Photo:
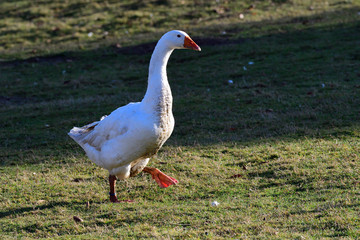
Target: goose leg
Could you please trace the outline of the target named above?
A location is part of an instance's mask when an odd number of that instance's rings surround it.
[[[178,183],[179,182],[175,179],[166,175],[156,168],[146,167],[142,170],[152,175],[152,178],[157,182],[160,187],[161,188],[165,188],[171,186],[169,185],[174,185]]]
[[[117,180],[116,176],[112,175],[109,175],[110,193],[109,191],[110,197],[110,201],[114,203],[119,202],[116,196],[115,189],[116,180]]]
[[[116,196],[115,188],[117,177],[113,175],[109,175],[110,193],[109,191],[110,197],[110,201],[114,203],[127,202],[134,202],[131,200],[125,200],[119,201]]]

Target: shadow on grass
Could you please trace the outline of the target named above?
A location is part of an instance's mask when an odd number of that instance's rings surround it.
[[[342,210],[344,209],[351,210],[359,208],[360,204],[346,204],[345,201],[344,202],[336,203],[337,204],[329,203],[323,203],[325,204],[319,206],[315,209],[306,211],[307,210],[304,210],[292,211],[291,214],[300,215],[307,215],[313,213],[318,214],[314,217],[317,219],[326,219],[321,222],[318,228],[323,229],[331,229],[331,233],[329,234],[324,234],[324,237],[331,237],[329,238],[340,237],[349,236],[348,232],[349,228],[346,224],[342,224],[337,221],[332,219],[332,220],[327,219],[329,217],[328,211],[329,212],[333,211],[333,209],[337,209]],[[309,230],[309,226],[305,226],[303,227],[308,229],[304,229],[304,231],[308,231]]]
[[[8,211],[0,211],[0,219],[8,216],[15,215],[20,215],[29,212],[38,210],[42,210],[51,209],[56,207],[60,207],[79,208],[85,208],[85,203],[87,202],[81,202],[75,201],[71,202],[60,201],[56,202],[50,202],[49,204],[41,205],[35,205],[32,207],[26,207],[14,209],[12,209]],[[101,204],[104,202],[99,202],[96,204]]]
[[[359,110],[360,102],[358,97],[360,86],[358,40],[360,25],[358,20],[345,23],[337,22],[327,24],[326,20],[357,13],[358,9],[345,9],[340,11],[299,18],[285,18],[275,22],[265,21],[253,24],[258,27],[263,25],[282,26],[286,33],[274,33],[250,39],[230,38],[226,36],[215,38],[193,38],[204,49],[201,54],[183,53],[171,58],[169,68],[175,101],[174,112],[177,124],[168,145],[208,145],[226,142],[237,142],[245,145],[258,141],[294,139],[304,137],[359,136],[353,129],[358,127],[360,118]],[[41,69],[73,67],[66,81],[63,76],[56,76],[53,83],[46,83],[42,89],[38,85],[19,84],[17,89],[5,96],[0,96],[0,100],[5,106],[1,125],[6,144],[4,158],[16,159],[9,152],[27,151],[40,153],[46,148],[61,152],[71,140],[65,140],[67,131],[74,125],[87,124],[90,118],[97,112],[103,112],[105,104],[109,112],[119,106],[109,100],[82,102],[81,96],[108,95],[109,89],[114,89],[112,97],[117,92],[129,92],[139,95],[144,92],[146,81],[134,81],[137,77],[146,79],[147,72],[142,72],[145,64],[143,53],[148,57],[156,43],[147,43],[142,45],[119,49],[112,47],[80,52],[65,52],[57,56],[38,57],[20,61],[2,62],[4,71],[10,72],[19,69],[27,75],[35,74],[35,79],[49,78],[39,70],[35,72],[31,66]],[[105,73],[113,71],[120,78],[121,85],[109,84],[108,80],[83,84],[84,80],[78,76],[84,73],[101,79]],[[246,25],[242,24],[223,26],[231,36],[238,37]],[[79,95],[79,101],[75,99],[68,108],[67,104],[53,106],[52,98],[60,100]],[[44,111],[35,104],[61,109]],[[45,123],[57,127],[47,129],[38,122],[39,118]],[[232,77],[235,83],[230,86],[225,82]],[[255,60],[255,65],[251,66],[246,63]],[[32,92],[20,94],[30,88]],[[324,20],[323,26],[315,25]],[[30,163],[37,163],[37,157]],[[35,106],[26,107],[33,102]],[[84,117],[85,112],[92,113]],[[99,69],[93,70],[100,63]],[[2,163],[7,165],[12,161]],[[100,118],[100,114],[93,119]]]

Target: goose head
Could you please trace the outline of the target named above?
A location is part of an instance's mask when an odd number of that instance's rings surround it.
[[[182,31],[178,30],[172,30],[174,31],[170,31],[163,35],[161,41],[165,44],[171,49],[191,49],[197,51],[201,51],[201,48],[192,40],[188,34]]]

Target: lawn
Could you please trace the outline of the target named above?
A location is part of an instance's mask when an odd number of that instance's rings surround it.
[[[0,166],[0,239],[128,239],[143,238],[166,239],[360,239],[360,0],[299,1],[295,0],[251,1],[191,1],[187,0],[67,1],[19,1],[0,1]],[[118,198],[133,199],[133,203],[112,204],[108,200],[108,173],[87,159],[82,149],[66,135],[73,126],[81,126],[96,120],[122,105],[141,100],[146,90],[148,65],[154,45],[161,35],[171,29],[183,29],[203,48],[201,52],[178,50],[172,54],[168,67],[168,76],[174,99],[175,128],[171,137],[149,164],[180,180],[178,185],[161,190],[149,175],[142,174],[117,184]],[[218,206],[211,206],[212,201],[220,202]],[[74,215],[83,221],[74,221]]]

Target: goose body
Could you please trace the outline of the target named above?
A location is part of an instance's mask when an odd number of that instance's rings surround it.
[[[82,127],[75,127],[69,131],[69,136],[77,142],[85,151],[89,159],[97,165],[109,171],[110,189],[110,200],[114,202],[118,201],[116,198],[114,188],[116,178],[123,179],[133,176],[143,171],[151,174],[160,187],[165,187],[177,183],[177,180],[166,175],[157,169],[146,167],[151,157],[156,154],[165,142],[170,136],[174,128],[174,118],[172,112],[172,103],[173,99],[166,72],[166,68],[169,57],[174,49],[186,48],[200,51],[200,47],[198,47],[184,31],[174,30],[163,35],[157,44],[151,58],[149,68],[148,87],[145,95],[141,102],[134,103],[130,103],[115,110],[109,116],[104,116],[101,120]]]
[[[162,124],[154,113],[144,111],[141,103],[131,103],[114,111],[108,116],[103,118],[101,121],[93,123],[81,128],[73,128],[69,134],[85,151],[89,159],[99,166],[108,170],[111,175],[115,175],[120,179],[125,179],[132,175],[132,176],[141,171],[140,165],[146,166],[145,162],[158,151],[163,144],[169,137],[173,131],[174,121],[172,114],[164,115],[162,121],[166,124]]]

